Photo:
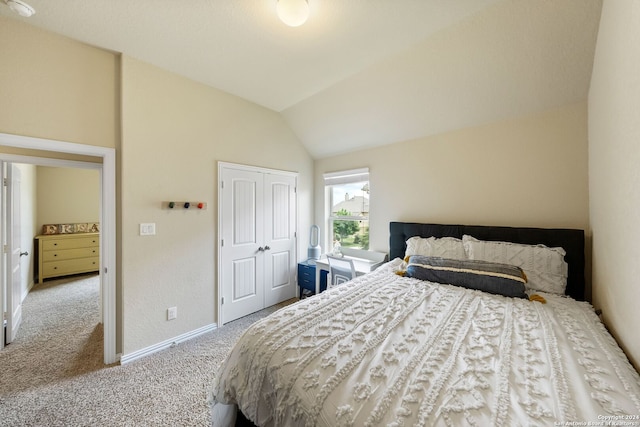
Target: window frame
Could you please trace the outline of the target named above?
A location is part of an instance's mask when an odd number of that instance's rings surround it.
[[[325,193],[325,202],[324,221],[325,225],[324,242],[326,249],[325,253],[332,253],[334,245],[334,237],[333,225],[334,221],[366,221],[369,235],[371,231],[370,226],[370,204],[371,196],[369,174],[369,168],[361,168],[327,173],[323,174]],[[333,187],[340,185],[357,183],[366,182],[369,187],[369,210],[366,216],[359,215],[339,216],[333,215],[332,209],[334,205],[333,194]],[[370,250],[370,246],[369,248],[361,250]]]

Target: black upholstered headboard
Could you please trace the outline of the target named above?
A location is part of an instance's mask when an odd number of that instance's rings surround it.
[[[403,258],[406,250],[406,240],[413,236],[428,237],[452,237],[461,238],[465,234],[469,235],[481,240],[498,241],[504,241],[523,244],[541,244],[551,247],[561,247],[566,251],[565,260],[568,264],[569,270],[566,294],[577,300],[585,300],[585,246],[584,231],[576,229],[553,229],[486,226],[431,224],[396,222],[390,222],[390,260],[397,258]]]

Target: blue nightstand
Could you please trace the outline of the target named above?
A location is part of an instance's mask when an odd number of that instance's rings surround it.
[[[303,298],[315,294],[316,268],[315,260],[306,260],[298,263],[298,286],[300,286],[300,297]],[[326,290],[327,278],[327,271],[321,269],[320,274],[320,292]]]

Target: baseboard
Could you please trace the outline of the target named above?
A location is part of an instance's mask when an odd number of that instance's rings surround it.
[[[123,365],[133,361],[171,347],[180,343],[194,338],[216,329],[217,329],[217,324],[213,323],[170,339],[161,342],[126,355],[121,355],[120,360],[120,364]]]
[[[24,291],[22,295],[21,302],[24,302],[24,300],[32,289],[35,283],[32,281],[30,281],[28,285],[26,290]]]

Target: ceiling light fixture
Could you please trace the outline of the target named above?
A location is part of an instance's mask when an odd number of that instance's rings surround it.
[[[291,27],[296,27],[305,23],[309,16],[309,7],[308,0],[277,0],[276,11],[278,16],[282,22]]]
[[[11,10],[23,17],[30,17],[35,13],[35,9],[26,3],[20,0],[3,0],[8,6]]]

